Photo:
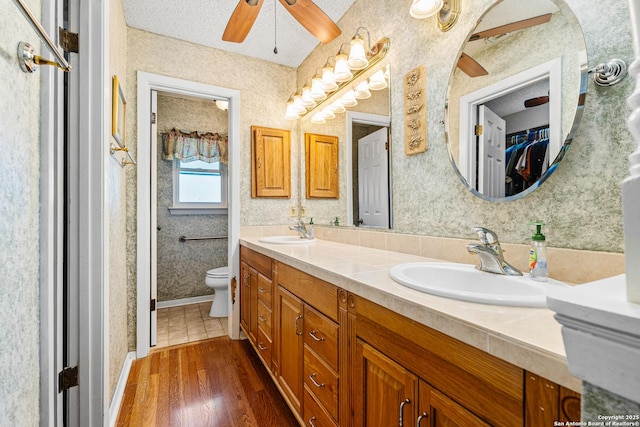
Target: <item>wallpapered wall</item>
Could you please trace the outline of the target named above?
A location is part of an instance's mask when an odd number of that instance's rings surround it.
[[[612,88],[597,87],[590,79],[582,122],[569,152],[556,172],[534,193],[520,200],[507,203],[486,202],[472,195],[460,182],[450,163],[442,124],[448,83],[461,47],[481,15],[495,0],[465,0],[459,21],[451,31],[444,33],[438,30],[434,19],[418,20],[411,18],[408,12],[409,2],[368,1],[357,0],[340,22],[343,35],[330,44],[319,46],[298,69],[298,81],[303,82],[321,64],[355,33],[357,27],[363,26],[369,29],[372,41],[388,36],[392,42],[387,57],[391,65],[392,160],[394,232],[475,239],[470,229],[473,225],[483,225],[496,231],[504,242],[526,243],[530,237],[528,221],[539,218],[547,223],[547,239],[550,246],[619,252],[623,250],[620,184],[628,172],[628,157],[634,147],[625,123],[628,113],[625,101],[632,91],[634,81],[627,79]],[[589,63],[591,67],[612,58],[623,58],[629,63],[633,58],[628,5],[624,0],[609,2],[606,16],[601,13],[601,4],[594,0],[567,0],[568,4],[576,15],[584,31]],[[409,157],[404,154],[403,75],[421,63],[427,66],[427,119],[429,151]],[[312,200],[303,201],[315,222],[321,223],[341,212],[346,212],[346,200],[342,198],[332,205]],[[344,176],[346,164],[341,163],[340,175]],[[344,157],[344,145],[342,140],[340,156]]]
[[[251,152],[250,147],[251,137],[250,126],[255,125],[285,129],[291,129],[292,123],[282,118],[287,98],[295,89],[295,69],[240,55],[222,51],[134,29],[127,28],[127,67],[128,103],[135,107],[137,100],[136,72],[143,71],[234,89],[240,91],[240,134],[241,145],[240,152],[241,225],[282,224],[287,222],[289,205],[297,199],[251,199]],[[136,169],[127,174],[127,228],[129,349],[135,349],[136,301],[136,204],[137,180]],[[128,127],[127,133],[134,155],[136,150],[137,120],[136,108],[130,108],[127,113]],[[291,148],[293,178],[298,175],[298,164],[299,146],[294,143]],[[298,138],[295,129],[291,136],[295,142]]]
[[[160,302],[212,294],[212,290],[205,285],[204,281],[207,270],[227,265],[227,240],[188,241],[183,243],[178,240],[180,236],[194,237],[205,236],[227,236],[227,215],[171,215],[168,208],[173,205],[173,161],[161,160],[162,140],[159,136],[157,158],[157,225],[160,229],[157,233],[157,297]],[[204,131],[224,134],[228,133],[228,112],[218,109],[212,101],[206,100],[183,99],[172,96],[158,95],[158,132],[164,133],[174,128],[192,131]]]
[[[0,246],[0,268],[2,276],[0,288],[0,383],[0,425],[39,425],[39,260],[39,239],[40,223],[39,219],[40,139],[40,76],[24,73],[20,70],[15,51],[19,42],[25,40],[37,41],[32,29],[16,7],[8,1],[2,7],[2,30],[0,34],[0,74],[2,78],[2,97],[0,101],[0,150],[6,154],[0,157]],[[29,4],[35,15],[39,17],[42,2],[32,0]]]

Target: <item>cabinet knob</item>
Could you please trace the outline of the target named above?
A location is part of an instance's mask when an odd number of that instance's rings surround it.
[[[317,373],[312,373],[309,377],[309,378],[314,385],[315,386],[319,388],[324,387],[325,385],[325,383],[318,383],[315,379],[315,378],[317,375]]]
[[[324,337],[320,338],[316,336],[317,331],[315,330],[311,330],[313,331],[309,332],[309,336],[311,336],[314,340],[318,342],[325,341],[325,339]]]
[[[404,427],[404,422],[403,418],[404,406],[411,403],[410,399],[406,398],[405,400],[400,403],[399,412],[399,425],[400,427]]]

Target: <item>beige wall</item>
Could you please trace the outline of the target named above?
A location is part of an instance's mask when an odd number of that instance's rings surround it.
[[[135,155],[137,129],[136,94],[136,72],[141,71],[173,77],[236,90],[240,91],[240,157],[241,225],[247,225],[287,223],[289,205],[297,202],[297,194],[294,189],[291,199],[252,199],[250,161],[251,125],[256,125],[291,130],[293,140],[298,141],[297,132],[293,127],[296,123],[285,120],[283,116],[288,97],[295,89],[296,72],[292,68],[179,40],[130,28],[127,32],[127,84],[129,109],[127,113],[128,127],[127,136],[132,145],[132,150]],[[129,349],[135,348],[136,244],[136,169],[131,169],[127,176],[128,269],[129,297]],[[294,143],[291,148],[292,164],[292,188],[297,189],[299,145]]]
[[[387,58],[391,66],[392,163],[394,232],[469,239],[476,239],[470,228],[475,225],[482,225],[496,231],[503,241],[514,243],[526,243],[531,236],[529,221],[539,219],[548,223],[546,234],[549,246],[619,252],[623,250],[620,184],[628,170],[627,158],[634,146],[625,124],[627,113],[625,101],[632,91],[633,81],[628,78],[613,88],[599,88],[590,80],[581,124],[570,150],[557,171],[535,192],[520,200],[507,203],[491,203],[473,196],[460,182],[450,163],[442,123],[448,84],[459,50],[480,17],[495,0],[464,0],[461,18],[453,29],[445,33],[438,30],[434,19],[418,20],[411,18],[408,12],[409,1],[399,3],[385,0],[357,0],[339,23],[344,35],[328,45],[319,46],[298,69],[299,83],[305,79],[355,33],[357,27],[364,26],[370,30],[372,41],[388,36],[392,43]],[[615,0],[609,4],[606,15],[599,12],[601,4],[594,0],[567,0],[584,30],[590,67],[614,57],[620,57],[630,62],[633,57],[628,6],[625,0]],[[410,69],[423,64],[427,66],[427,119],[429,151],[409,157],[404,154],[404,126],[403,77]],[[326,223],[337,214],[346,215],[346,200],[342,199],[333,203],[309,200],[303,202],[317,224]],[[340,130],[332,123],[324,127],[329,135]],[[346,165],[341,163],[340,175],[344,177]],[[343,143],[339,156],[344,157]]]
[[[108,194],[109,200],[107,217],[109,224],[109,259],[108,263],[109,275],[109,305],[108,309],[109,323],[109,328],[107,332],[109,337],[109,348],[108,399],[111,399],[128,350],[127,297],[127,254],[126,249],[127,239],[126,196],[126,178],[134,166],[121,167],[120,161],[124,155],[118,153],[109,160],[108,167]],[[109,1],[110,10],[109,29],[109,54],[110,74],[118,77],[126,98],[128,102],[131,92],[127,79],[127,54],[126,27],[122,2],[118,0]],[[115,140],[111,139],[110,143],[115,144]],[[132,108],[130,102],[127,108]]]

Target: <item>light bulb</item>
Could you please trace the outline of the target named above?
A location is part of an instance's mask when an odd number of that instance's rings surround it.
[[[369,87],[367,82],[368,81],[364,80],[356,86],[354,94],[356,99],[366,99],[371,97],[371,92],[369,91]]]
[[[327,95],[326,94],[322,88],[322,81],[320,77],[316,75],[312,80],[311,95],[312,98],[317,101],[321,100],[326,99]]]
[[[334,77],[337,82],[344,82],[349,80],[354,77],[349,68],[347,55],[345,53],[341,53],[336,56],[336,63],[334,69]]]
[[[351,39],[351,47],[348,60],[348,64],[351,70],[360,70],[366,68],[369,62],[366,57],[364,45],[364,41],[358,33]]]
[[[312,108],[316,106],[316,102],[311,96],[311,88],[309,85],[305,85],[302,90],[302,105],[306,108]]]
[[[321,88],[326,92],[330,92],[335,91],[338,87],[334,74],[333,68],[327,63],[323,69]]]
[[[369,89],[374,90],[380,90],[385,88],[388,86],[387,82],[385,78],[384,72],[381,68],[380,70],[376,72],[370,77],[369,82]]]
[[[293,107],[296,114],[300,115],[304,115],[307,111],[302,102],[302,98],[301,95],[297,94],[293,97],[294,102],[293,103]]]
[[[284,118],[288,120],[295,120],[299,118],[299,115],[295,112],[293,102],[288,102],[287,105],[286,112]]]

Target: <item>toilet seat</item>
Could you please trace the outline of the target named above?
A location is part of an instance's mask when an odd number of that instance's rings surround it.
[[[207,277],[210,278],[228,278],[229,276],[228,266],[223,266],[225,267],[220,267],[207,271]]]

